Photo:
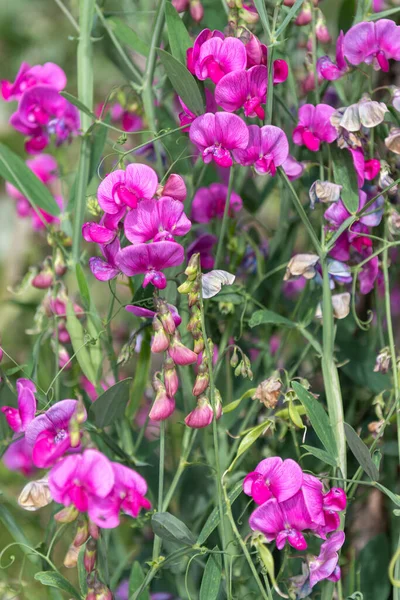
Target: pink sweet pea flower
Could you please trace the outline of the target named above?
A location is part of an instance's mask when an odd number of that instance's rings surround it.
[[[17,390],[17,396],[18,408],[15,408],[7,406],[2,407],[0,411],[4,414],[10,428],[15,432],[19,433],[25,431],[30,422],[34,419],[36,411],[36,399],[34,394],[36,393],[36,387],[30,380],[21,378],[17,380],[16,386]]]
[[[223,39],[219,37],[211,37],[202,44],[199,50],[198,58],[194,67],[197,78],[203,80],[210,78],[214,83],[218,83],[225,74],[235,71],[246,69],[247,59],[246,50],[242,41],[237,38],[230,37]]]
[[[130,305],[125,306],[125,310],[133,314],[138,317],[147,318],[153,318],[158,314],[154,311],[140,306]],[[176,327],[180,326],[182,319],[178,312],[177,308],[173,305],[167,303],[167,307],[171,314]]]
[[[167,268],[180,265],[184,259],[184,250],[182,246],[175,242],[165,241],[163,242],[154,242],[150,244],[141,243],[131,246],[126,247],[119,252],[116,258],[117,265],[122,272],[129,277],[139,274],[145,274],[143,285],[145,288],[150,282],[159,289],[164,289],[167,284],[166,276],[161,271]]]
[[[289,154],[286,160],[283,162],[282,167],[286,174],[289,180],[293,181],[299,178],[303,173],[305,168],[304,164],[298,161],[292,156]]]
[[[23,62],[16,77],[14,83],[4,80],[1,81],[1,93],[5,101],[19,100],[24,92],[28,89],[38,84],[46,84],[60,91],[65,88],[67,81],[65,73],[58,65],[49,62],[42,65],[36,65],[32,67],[28,64]]]
[[[329,222],[333,229],[337,229],[347,218],[351,216],[349,212],[344,205],[343,201],[340,200],[331,204],[324,214],[324,218]],[[375,202],[370,207],[365,214],[360,217],[359,222],[360,223],[369,227],[377,226],[381,221],[383,212],[383,205],[384,201],[382,196],[379,196]],[[364,207],[368,200],[368,196],[363,190],[359,190],[359,199],[358,212]]]
[[[117,261],[117,257],[120,251],[120,243],[118,238],[115,238],[112,242],[106,245],[100,245],[100,249],[105,259],[98,257],[91,257],[89,260],[89,266],[94,276],[101,281],[108,281],[116,277],[120,271]]]
[[[254,66],[259,65],[263,65],[267,66],[268,62],[268,49],[266,45],[261,43],[259,39],[254,34],[250,34],[249,41],[245,42],[245,46],[247,57],[247,68],[249,69]],[[273,84],[275,85],[286,81],[288,74],[288,65],[286,61],[282,59],[277,59],[273,61]]]
[[[262,65],[255,66],[248,70],[236,71],[229,73],[220,79],[215,90],[215,97],[216,103],[228,112],[234,112],[242,108],[246,117],[258,117],[263,120],[265,116],[265,112],[262,105],[266,103],[267,89],[268,84],[267,67]]]
[[[371,64],[375,70],[381,69],[387,73],[389,70],[389,59],[400,60],[400,26],[396,26],[394,21],[387,19],[381,19],[375,22],[361,22],[352,27],[344,36],[344,54],[347,60],[353,65],[358,65],[362,63]]]
[[[101,244],[108,244],[114,240],[117,234],[120,220],[125,216],[126,211],[126,207],[122,207],[117,213],[113,214],[105,213],[102,217],[99,224],[98,223],[90,222],[85,223],[82,227],[82,235],[85,241]]]
[[[66,506],[74,505],[79,512],[88,512],[90,519],[96,522],[91,516],[98,499],[102,499],[109,495],[113,488],[115,480],[113,468],[109,460],[97,450],[87,449],[81,454],[70,455],[54,465],[49,474],[49,486],[52,497],[57,502]],[[96,517],[96,512],[92,516]]]
[[[342,30],[338,37],[336,47],[336,63],[332,62],[328,56],[324,56],[318,59],[317,64],[317,70],[319,77],[331,81],[341,78],[348,70],[347,64],[344,57],[344,35]]]
[[[158,200],[143,200],[135,210],[129,212],[124,223],[124,229],[127,239],[134,244],[153,240],[154,242],[167,241],[174,241],[174,237],[186,235],[191,227],[191,223],[184,213],[184,206],[182,202],[168,197],[163,197]]]
[[[320,581],[327,579],[335,582],[339,580],[341,575],[340,569],[337,565],[339,557],[338,556],[338,552],[343,545],[345,540],[345,532],[339,531],[330,536],[328,540],[324,542],[321,546],[319,555],[308,560],[308,565],[310,573],[309,583],[311,588],[315,586]]]
[[[18,434],[14,435],[17,439],[13,440],[3,455],[3,462],[7,469],[11,471],[20,471],[23,475],[28,476],[35,472],[36,468],[32,461],[32,453],[31,449],[27,443],[25,436],[21,438]]]
[[[219,38],[224,41],[225,37],[223,33],[217,30],[212,31],[208,29],[203,29],[200,33],[196,38],[194,42],[193,48],[189,48],[187,51],[187,68],[194,76],[195,72],[197,63],[199,59],[200,51],[203,44],[208,40],[214,38]]]
[[[299,123],[293,132],[293,140],[296,145],[304,145],[310,150],[315,152],[319,150],[321,142],[325,142],[330,143],[337,139],[338,134],[336,129],[330,124],[330,118],[335,111],[334,107],[324,104],[319,104],[315,106],[311,104],[305,104],[299,110]]]
[[[53,464],[60,457],[71,448],[71,443],[69,431],[69,424],[76,410],[78,402],[75,400],[66,399],[56,403],[48,410],[31,421],[26,430],[26,439],[29,446],[32,450],[33,463],[38,467],[43,468],[47,468]]]
[[[284,461],[279,457],[271,457],[260,462],[257,466],[254,472],[249,473],[245,478],[243,484],[244,493],[252,497],[257,504],[262,504],[274,496],[280,502],[287,500],[296,494],[302,485],[303,481],[303,474],[301,468],[295,461],[288,459]]]
[[[129,164],[125,170],[117,170],[107,175],[98,188],[98,201],[100,206],[106,213],[115,214],[119,213],[122,207],[135,208],[140,200],[153,198],[156,192],[158,184],[158,180],[156,172],[149,166],[142,164]]]
[[[219,167],[231,167],[233,163],[231,152],[239,149],[244,150],[247,146],[249,139],[248,127],[242,119],[236,115],[224,112],[220,112],[215,114],[207,113],[197,118],[191,125],[189,135],[190,139],[199,149],[202,153],[203,160],[207,164],[214,160]]]
[[[249,136],[248,146],[243,150],[234,150],[234,159],[240,164],[245,166],[254,165],[255,171],[259,174],[266,174],[275,175],[277,167],[282,165],[288,157],[289,151],[289,144],[285,133],[280,128],[270,125],[260,127],[256,125],[252,125],[248,126]]]
[[[168,178],[165,184],[158,186],[156,194],[158,197],[167,196],[179,201],[184,202],[186,198],[187,194],[187,190],[185,182],[183,178],[180,175],[172,173]],[[206,94],[207,96],[207,89]]]
[[[191,218],[198,223],[209,223],[213,218],[222,219],[224,212],[228,188],[226,185],[219,183],[214,183],[207,187],[199,188],[195,195],[193,200]],[[230,201],[229,215],[233,217],[235,212],[240,211],[243,204],[240,196],[236,192],[232,191]]]
[[[183,110],[178,115],[181,126],[186,125],[188,126],[182,131],[190,131],[190,125],[198,116],[190,110],[178,95],[178,100]],[[206,109],[206,113],[217,113],[218,107],[214,95],[208,88],[205,88]],[[171,195],[164,191],[163,194],[166,195]]]

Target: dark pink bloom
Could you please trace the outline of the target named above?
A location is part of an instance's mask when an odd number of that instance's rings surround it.
[[[184,250],[182,246],[175,242],[165,241],[163,242],[154,242],[150,244],[146,244],[142,243],[127,247],[121,250],[116,257],[117,265],[122,272],[129,277],[139,274],[145,274],[143,285],[144,288],[150,283],[160,289],[165,289],[167,282],[166,278],[162,271],[167,268],[180,265],[184,259]]]
[[[348,70],[347,64],[344,57],[344,35],[342,30],[338,37],[336,47],[336,64],[327,56],[324,56],[318,59],[317,64],[317,69],[318,75],[324,79],[332,81],[332,80],[336,80],[343,76]]]
[[[360,293],[364,295],[369,293],[373,289],[376,278],[377,279],[379,272],[379,262],[378,257],[374,257],[367,262],[362,268],[361,272],[359,274],[358,278],[360,286]],[[372,252],[372,248],[366,248],[362,254],[362,260],[366,259]]]
[[[189,134],[190,140],[201,150],[204,163],[210,163],[213,159],[219,167],[230,167],[233,163],[231,151],[244,150],[247,146],[249,139],[248,127],[242,119],[236,115],[224,112],[220,112],[215,114],[207,113],[197,118],[191,125]]]
[[[307,5],[306,3],[305,8],[302,8],[297,17],[295,21],[295,24],[299,26],[303,26],[308,25],[312,20],[312,16],[311,7],[308,3]]]
[[[279,457],[271,457],[260,462],[257,466],[254,472],[249,473],[245,478],[243,484],[243,489],[246,494],[252,497],[257,504],[262,504],[274,496],[280,502],[287,500],[296,494],[302,485],[303,481],[303,474],[301,468],[295,461],[288,459],[284,461]]]
[[[1,80],[1,93],[5,101],[19,100],[23,93],[28,89],[38,84],[46,84],[60,91],[65,88],[67,81],[65,73],[58,65],[49,62],[42,65],[36,65],[32,67],[28,64],[23,62],[13,83],[5,80]]]
[[[202,223],[207,223],[215,218],[222,219],[224,211],[228,189],[226,185],[218,183],[214,183],[207,187],[199,188],[195,195],[193,200],[191,217],[195,222]],[[230,206],[229,213],[232,218],[235,212],[241,211],[242,205],[242,200],[236,192],[232,191],[230,199]]]
[[[106,213],[115,214],[119,213],[122,207],[135,208],[140,200],[153,198],[156,192],[158,184],[158,180],[156,172],[150,167],[146,165],[136,163],[127,165],[126,170],[117,170],[107,175],[98,188],[98,201],[100,206]]]
[[[340,200],[331,204],[324,214],[324,218],[330,223],[332,227],[336,229],[350,216],[351,216],[344,205],[342,200]],[[359,222],[360,223],[369,227],[378,226],[382,218],[383,197],[379,196],[377,200],[370,207],[363,216],[360,217]],[[365,205],[368,199],[367,195],[363,190],[359,190],[359,200],[358,211],[360,211]]]
[[[215,99],[218,105],[228,112],[234,112],[242,108],[246,117],[258,117],[263,120],[265,116],[265,112],[263,106],[266,102],[267,90],[268,83],[267,68],[263,65],[255,66],[248,70],[236,71],[229,73],[220,79],[215,90]]]
[[[9,406],[5,406],[1,408],[9,426],[15,433],[24,432],[31,421],[34,419],[36,411],[36,399],[34,394],[36,393],[36,387],[30,380],[21,378],[17,380],[16,386],[17,390],[17,396],[18,408],[14,408]]]
[[[167,196],[179,201],[184,202],[186,198],[187,194],[187,190],[186,185],[184,179],[180,175],[176,174],[171,174],[164,185],[159,185],[157,189],[157,196]],[[206,97],[207,95],[207,89],[206,91]]]
[[[263,65],[267,66],[268,62],[268,50],[266,45],[261,43],[259,39],[254,34],[250,34],[249,41],[245,42],[245,46],[247,57],[247,69],[257,65]],[[286,61],[282,59],[277,59],[273,61],[273,84],[275,85],[286,81],[288,74],[288,65]]]
[[[320,581],[326,579],[337,582],[341,577],[340,568],[337,564],[339,559],[338,552],[343,545],[345,540],[345,532],[339,531],[330,536],[328,540],[324,542],[321,546],[319,555],[308,560],[308,565],[310,573],[310,578],[309,580],[311,589]]]
[[[293,132],[293,142],[299,146],[304,145],[310,150],[315,152],[319,150],[321,142],[332,143],[337,137],[337,130],[330,124],[330,118],[335,111],[334,107],[324,104],[319,104],[315,106],[311,104],[305,104],[299,110],[299,123]]]
[[[194,42],[193,48],[189,48],[187,51],[187,67],[189,71],[193,74],[195,74],[196,66],[199,59],[200,51],[203,44],[208,40],[214,38],[219,38],[224,41],[225,37],[223,33],[217,30],[212,31],[208,29],[203,29],[200,33],[196,38]]]
[[[71,443],[69,431],[69,424],[77,408],[77,401],[68,399],[60,401],[55,404],[43,414],[36,417],[28,426],[26,430],[26,439],[29,446],[32,450],[33,463],[40,468],[47,468],[53,464],[60,457],[71,448]]]
[[[234,151],[234,158],[240,164],[247,166],[254,165],[255,171],[259,174],[266,174],[275,175],[277,167],[282,165],[288,157],[289,151],[289,144],[285,133],[280,128],[270,125],[260,127],[256,125],[252,125],[248,127],[249,133],[249,139],[248,146],[244,149]]]
[[[143,200],[136,209],[129,212],[124,223],[124,229],[127,239],[134,244],[149,241],[151,240],[155,242],[166,241],[174,241],[174,237],[185,235],[191,229],[191,223],[184,213],[184,206],[182,202],[168,197],[163,197],[158,200]]]
[[[98,499],[102,499],[109,495],[113,488],[115,480],[113,468],[109,460],[97,450],[87,449],[81,454],[74,454],[64,458],[53,467],[49,474],[49,484],[51,495],[55,501],[66,506],[74,505],[79,512],[88,512],[90,519],[96,522],[91,516]],[[92,514],[96,518],[96,513]]]
[[[183,131],[190,131],[190,125],[198,116],[190,110],[179,96],[178,97],[179,102],[183,110],[179,114],[180,126],[187,125],[187,126]],[[206,113],[217,113],[218,107],[214,95],[208,88],[205,88],[206,109]],[[171,195],[164,191],[162,195]]]
[[[36,468],[32,460],[32,451],[27,442],[25,436],[21,438],[17,433],[15,437],[20,439],[13,440],[3,455],[3,462],[7,469],[11,471],[18,471],[26,476],[30,476],[36,469]]]
[[[246,50],[242,41],[237,38],[230,37],[223,39],[219,37],[211,37],[202,44],[199,50],[198,58],[194,67],[197,78],[203,80],[210,78],[214,83],[218,83],[221,78],[226,74],[235,71],[246,69],[247,59]]]
[[[389,71],[389,59],[400,60],[400,26],[396,26],[394,21],[387,19],[381,19],[375,22],[361,22],[352,27],[344,36],[344,54],[347,60],[353,65],[358,65],[362,63],[371,64],[377,70]]]
[[[100,249],[105,259],[98,257],[91,257],[89,260],[89,266],[94,276],[101,281],[107,281],[117,276],[120,271],[117,261],[117,257],[120,251],[120,243],[118,238],[115,238],[112,242],[106,245],[100,245]]]

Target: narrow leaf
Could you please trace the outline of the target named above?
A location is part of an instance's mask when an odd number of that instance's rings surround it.
[[[373,462],[368,448],[355,431],[349,424],[345,423],[344,424],[346,439],[351,451],[365,472],[373,481],[377,481],[379,478],[379,472],[376,466]]]
[[[337,466],[336,460],[331,457],[327,452],[321,449],[306,445],[301,446],[309,453],[311,454],[323,462],[335,467]]]
[[[165,5],[165,15],[169,42],[172,55],[184,65],[186,65],[186,52],[188,48],[192,47],[193,44],[189,34],[179,14],[171,3],[167,1]]]
[[[139,589],[142,584],[144,580],[144,573],[142,568],[139,562],[135,561],[132,566],[132,567],[129,579],[129,598],[131,598],[135,592]],[[150,595],[148,589],[146,589],[138,596],[137,600],[150,600]]]
[[[98,168],[104,149],[106,143],[108,130],[106,126],[98,124],[93,127],[91,134],[91,148],[90,161],[89,174],[88,181],[90,182],[97,173]],[[109,121],[109,115],[106,115],[105,119],[103,119],[104,123]]]
[[[24,197],[26,197],[34,208],[39,208],[53,216],[58,216],[61,210],[48,189],[39,179],[27,166],[21,158],[4,145],[0,143],[0,176],[10,183],[19,190]]]
[[[388,496],[394,504],[400,507],[400,495],[396,494],[392,492],[387,488],[386,487],[379,483],[375,483],[374,487],[378,488],[381,492]]]
[[[286,28],[297,13],[300,9],[304,1],[305,0],[296,0],[296,1],[290,9],[287,14],[285,18],[275,33],[275,38],[278,39],[284,32]]]
[[[331,146],[332,153],[334,177],[334,182],[342,186],[341,198],[345,206],[350,213],[355,214],[358,208],[359,200],[357,177],[350,152]]]
[[[233,401],[227,405],[224,406],[223,409],[224,414],[231,412],[237,408],[243,400],[250,397],[254,395],[256,388],[250,388],[252,389],[246,391],[239,399]]]
[[[76,277],[79,289],[79,292],[86,310],[89,310],[91,301],[90,297],[90,293],[86,277],[82,267],[78,262],[76,268]]]
[[[197,544],[203,545],[204,543],[218,526],[220,521],[220,517],[219,508],[215,507],[208,518],[201,531],[199,535],[197,540]],[[228,498],[231,506],[242,492],[242,481],[238,481],[234,487],[228,494]],[[226,503],[224,500],[223,505],[223,511],[225,515],[226,509]]]
[[[282,325],[291,328],[297,327],[295,323],[284,317],[270,310],[266,309],[256,311],[251,317],[249,321],[249,326],[252,328],[262,324],[271,324]]]
[[[206,565],[201,583],[199,600],[217,600],[222,577],[222,562],[220,554],[211,554],[208,559]]]
[[[184,523],[168,512],[164,512],[160,513],[156,513],[151,517],[151,522],[154,533],[162,539],[167,541],[184,544],[190,546],[194,545],[196,541],[192,533]]]
[[[136,32],[127,25],[121,20],[115,17],[107,18],[107,22],[119,41],[128,46],[133,50],[146,57],[148,56],[150,49],[146,42],[141,39]]]
[[[313,395],[297,382],[292,382],[292,386],[298,398],[305,408],[307,415],[316,434],[332,459],[337,459],[337,451],[336,444],[328,416],[321,403],[316,400]]]
[[[267,35],[269,39],[271,35],[269,24],[268,17],[264,0],[254,0],[254,4],[260,17],[261,22],[265,32]]]
[[[185,66],[170,54],[161,49],[158,49],[158,54],[168,77],[169,78],[174,89],[188,107],[194,114],[199,115],[203,114],[205,111],[203,100],[198,86],[194,78]]]
[[[81,600],[81,595],[68,580],[61,575],[61,574],[54,571],[43,571],[35,574],[34,578],[41,583],[46,586],[53,587],[63,591],[67,592],[69,596],[78,599],[76,600]]]
[[[96,118],[95,114],[76,97],[73,95],[67,92],[60,92],[61,97],[62,96],[69,102],[73,105],[77,107],[80,111],[89,116],[93,119],[95,120]]]
[[[123,417],[129,398],[129,388],[132,380],[130,377],[115,384],[98,397],[96,401],[91,404],[90,409],[91,414],[97,427],[103,428],[109,425],[115,421]]]
[[[66,313],[67,317],[66,322],[66,326],[71,339],[71,341],[76,358],[84,374],[89,380],[91,383],[96,384],[96,378],[94,369],[90,359],[90,355],[85,344],[84,333],[83,328],[79,320],[76,316],[72,305],[70,301],[67,302]]]
[[[38,563],[39,559],[37,555],[33,553],[31,543],[26,537],[23,531],[14,519],[12,515],[9,511],[4,505],[0,504],[0,520],[3,525],[8,531],[14,540],[18,543],[22,544],[21,549],[27,556],[32,563]]]
[[[235,460],[250,448],[259,437],[270,427],[271,423],[269,420],[260,424],[253,428],[245,435],[240,444],[238,448],[237,454]]]

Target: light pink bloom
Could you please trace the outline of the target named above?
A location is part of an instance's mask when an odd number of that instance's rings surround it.
[[[187,68],[194,76],[197,63],[199,59],[200,51],[203,44],[208,40],[214,38],[219,38],[224,41],[225,37],[223,33],[217,30],[212,31],[208,29],[203,29],[200,33],[195,39],[193,47],[187,50]]]
[[[242,108],[246,117],[258,117],[263,120],[265,116],[265,112],[263,106],[266,102],[267,90],[268,83],[267,68],[263,65],[253,67],[248,70],[236,71],[229,73],[220,79],[215,90],[215,99],[218,105],[228,112],[234,112]]]
[[[36,468],[32,460],[32,453],[31,449],[27,443],[25,436],[21,438],[17,433],[15,437],[20,439],[13,440],[3,455],[3,462],[7,469],[11,471],[20,471],[23,475],[28,476],[35,472]]]
[[[171,337],[170,343],[168,349],[168,353],[170,357],[171,357],[175,364],[182,366],[192,364],[197,362],[198,358],[197,354],[193,351],[188,348],[180,341],[179,334],[177,333]]]
[[[195,195],[193,200],[191,217],[195,222],[202,223],[209,223],[213,218],[222,219],[224,211],[228,189],[226,185],[219,183],[214,183],[207,187],[199,188]],[[240,211],[243,204],[240,196],[236,192],[232,191],[230,201],[229,215],[233,217],[235,212]]]
[[[224,112],[220,112],[215,114],[207,113],[197,118],[191,125],[189,135],[190,139],[199,149],[202,153],[203,160],[206,164],[214,160],[219,167],[231,167],[233,163],[231,152],[239,149],[244,150],[247,146],[249,139],[248,127],[242,119],[236,115]]]
[[[226,74],[235,71],[246,69],[247,59],[246,50],[242,41],[237,38],[230,37],[223,39],[219,37],[212,37],[203,43],[200,48],[198,58],[195,65],[195,73],[198,79],[203,80],[210,78],[214,83],[218,83],[221,78]]]
[[[40,468],[47,468],[52,465],[55,461],[71,448],[71,443],[69,431],[69,424],[77,408],[77,401],[68,399],[56,403],[48,410],[31,421],[26,430],[26,439],[29,446],[32,450],[33,463]]]
[[[283,460],[279,457],[273,457],[262,460],[257,466],[254,472],[249,473],[245,478],[243,484],[243,489],[246,494],[252,497],[257,504],[262,504],[274,496],[280,502],[287,500],[296,494],[302,485],[303,481],[303,474],[299,465],[294,461],[290,459]]]
[[[283,162],[282,167],[290,181],[295,180],[300,177],[303,173],[305,168],[304,164],[298,161],[292,156],[289,154],[286,160]]]
[[[375,70],[381,69],[386,72],[389,71],[389,59],[400,60],[400,26],[396,26],[394,21],[387,19],[381,19],[375,22],[361,22],[352,27],[344,36],[344,54],[347,60],[353,65],[358,65],[362,63],[372,64]]]
[[[324,542],[321,546],[319,555],[308,560],[308,565],[310,573],[310,577],[309,581],[312,589],[319,581],[326,579],[335,582],[339,580],[341,575],[340,568],[337,564],[339,559],[338,552],[343,545],[345,540],[345,532],[339,531],[330,536],[328,540]]]
[[[38,84],[45,84],[51,86],[59,92],[65,88],[67,81],[65,73],[58,65],[49,62],[42,65],[36,65],[32,67],[27,63],[23,62],[13,83],[5,80],[1,80],[1,93],[5,101],[19,100],[24,92],[28,89]]]
[[[187,190],[186,185],[184,179],[180,175],[176,174],[171,174],[164,185],[159,185],[157,189],[157,196],[167,196],[179,201],[184,202],[186,198],[187,194]],[[207,89],[206,94],[207,96]]]
[[[164,289],[167,284],[166,276],[161,272],[167,268],[181,265],[184,259],[184,250],[182,246],[175,242],[166,241],[162,242],[154,242],[150,244],[142,243],[126,247],[119,252],[116,258],[117,265],[122,272],[129,277],[139,274],[145,274],[143,285],[145,288],[150,282],[159,289]]]
[[[319,104],[315,106],[311,104],[305,104],[299,110],[299,123],[293,132],[293,142],[299,146],[304,145],[310,150],[315,152],[319,150],[321,142],[325,142],[330,143],[337,139],[337,130],[330,124],[330,118],[335,111],[334,107],[324,104]]]
[[[52,497],[57,502],[66,506],[74,505],[79,512],[88,512],[89,517],[95,522],[92,516],[96,517],[94,510],[97,499],[102,499],[109,495],[114,486],[115,477],[112,465],[108,459],[97,450],[87,449],[81,454],[74,454],[64,458],[53,467],[49,474],[49,486]]]
[[[254,165],[255,171],[259,174],[266,174],[275,175],[277,167],[283,165],[289,154],[289,144],[285,133],[280,128],[270,125],[260,127],[256,125],[250,125],[248,129],[249,131],[249,140],[248,145],[245,150],[234,150],[234,157],[237,162],[245,166]]]
[[[165,420],[174,412],[175,408],[175,400],[173,396],[168,395],[166,389],[164,385],[159,379],[155,378],[153,382],[153,386],[156,392],[156,396],[154,402],[152,406],[149,414],[149,418],[156,422],[160,421]]]
[[[107,281],[117,276],[120,271],[117,260],[120,250],[120,243],[118,238],[115,238],[112,242],[106,245],[100,245],[100,249],[105,259],[98,257],[91,257],[89,260],[89,266],[94,276],[101,281]]]
[[[130,208],[135,208],[140,200],[153,198],[156,192],[158,184],[158,180],[156,172],[150,167],[146,165],[136,163],[127,165],[126,170],[117,170],[107,175],[98,188],[98,201],[101,208],[107,213],[114,214],[119,213],[122,207],[126,206]]]
[[[344,35],[342,30],[338,37],[336,47],[336,64],[327,56],[324,56],[318,59],[317,64],[317,69],[318,75],[324,79],[332,81],[332,80],[336,80],[343,76],[348,70],[347,64],[344,57]]]
[[[14,408],[9,406],[5,406],[1,408],[9,426],[15,433],[24,432],[31,421],[34,419],[36,411],[36,401],[35,397],[36,389],[35,385],[30,380],[21,378],[17,380],[16,386],[17,390],[17,396],[18,408]]]
[[[158,200],[143,200],[136,209],[129,212],[124,223],[124,229],[127,239],[134,244],[149,241],[159,242],[164,241],[174,241],[175,236],[183,236],[191,229],[191,223],[184,213],[184,206],[182,202],[168,197],[163,197]]]

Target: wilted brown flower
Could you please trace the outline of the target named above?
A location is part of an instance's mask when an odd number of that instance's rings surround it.
[[[18,504],[24,509],[30,511],[35,511],[47,505],[52,502],[52,498],[50,492],[47,479],[45,478],[35,481],[27,483],[20,493],[18,500]]]
[[[281,392],[282,384],[280,380],[274,377],[270,377],[259,384],[256,391],[252,397],[252,399],[256,399],[263,403],[267,408],[273,408],[277,405],[279,397]]]

